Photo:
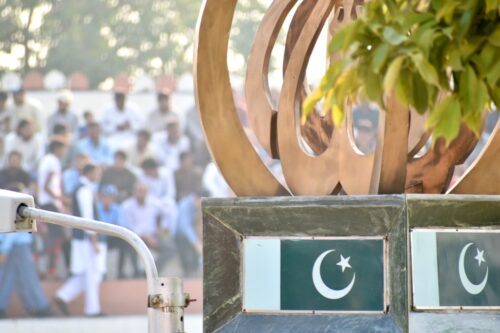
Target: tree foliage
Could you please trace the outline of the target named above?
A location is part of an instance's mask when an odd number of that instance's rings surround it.
[[[195,27],[201,4],[200,0],[94,0],[90,1],[72,0],[0,0],[0,48],[8,53],[13,45],[20,45],[29,51],[26,56],[21,57],[21,69],[25,71],[32,69],[46,70],[57,69],[67,74],[77,71],[83,71],[94,85],[111,76],[124,72],[131,74],[144,72],[154,75],[165,73],[178,74],[191,71]],[[235,19],[231,46],[233,54],[247,56],[253,39],[249,35],[254,31],[265,9],[260,1],[239,0],[240,13]],[[30,10],[38,13],[41,18],[39,26],[28,25],[21,19]]]
[[[480,129],[483,113],[493,104],[500,106],[500,0],[372,0],[365,5],[362,16],[335,33],[329,46],[329,53],[341,53],[340,60],[333,63],[327,71],[320,85],[304,102],[303,120],[310,114],[316,104],[323,99],[323,112],[331,110],[335,124],[339,125],[342,121],[347,100],[354,101],[368,99],[377,103],[383,110],[387,94],[394,92],[399,101],[404,105],[410,106],[420,113],[429,112],[427,127],[432,128],[434,140],[442,136],[449,142],[457,136],[462,120],[477,133]]]

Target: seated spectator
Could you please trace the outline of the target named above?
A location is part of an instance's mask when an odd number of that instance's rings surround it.
[[[163,219],[162,215],[163,211],[160,201],[148,194],[148,188],[144,183],[138,182],[134,188],[134,196],[123,202],[120,218],[120,224],[128,228],[140,236],[149,247],[158,253],[157,264],[159,272],[163,266],[174,254],[174,247],[172,242],[168,235],[170,232],[162,223]],[[131,251],[135,276],[139,275],[137,264],[137,258],[135,251]],[[123,263],[121,263],[119,268],[123,269]]]
[[[73,165],[67,169],[63,173],[63,190],[65,195],[71,196],[76,189],[77,185],[79,184],[79,180],[84,166],[90,163],[90,160],[88,156],[82,153],[78,153],[73,161]]]
[[[94,123],[95,121],[93,114],[90,110],[87,110],[83,112],[83,124],[80,126],[78,131],[79,133],[78,137],[80,138],[80,139],[88,136],[88,131],[90,124]]]
[[[176,118],[176,116],[171,110],[170,95],[171,91],[167,89],[158,92],[157,98],[158,106],[156,110],[152,111],[149,115],[147,124],[152,132],[159,132],[165,129],[168,123],[172,118]]]
[[[31,120],[23,119],[18,124],[16,131],[9,134],[5,140],[5,151],[7,154],[14,150],[21,152],[23,169],[30,173],[35,171],[38,163],[44,152],[44,146],[42,138],[39,134],[34,132],[34,130]]]
[[[68,90],[63,90],[58,94],[57,99],[58,107],[56,111],[48,118],[48,127],[47,125],[48,134],[50,135],[54,134],[54,129],[57,124],[64,125],[68,130],[71,134],[76,135],[78,128],[78,118],[75,113],[71,109],[71,104],[73,100],[73,94]]]
[[[145,160],[142,164],[143,174],[140,178],[140,181],[148,187],[150,195],[162,201],[165,198],[175,199],[176,193],[175,185],[175,181],[173,175],[171,171],[167,169],[160,171],[159,166],[155,160],[151,158]]]
[[[128,149],[129,164],[130,164],[136,167],[140,167],[143,161],[147,158],[153,158],[155,155],[153,148],[151,144],[151,133],[147,130],[140,130],[137,134],[137,138],[135,143]]]
[[[0,137],[4,137],[5,135],[11,131],[12,121],[12,115],[10,110],[8,110],[7,106],[7,102],[8,96],[6,92],[0,90]]]
[[[43,113],[41,106],[39,102],[32,99],[27,99],[25,92],[24,87],[20,86],[13,91],[13,100],[14,102],[9,109],[12,116],[12,121],[11,130],[17,129],[19,124],[22,120],[29,120],[33,127],[33,132],[41,132],[43,129],[40,121],[40,117]]]
[[[136,176],[126,167],[127,155],[122,151],[117,151],[114,156],[114,164],[110,167],[106,169],[103,173],[101,180],[101,187],[105,185],[114,185],[117,189],[119,193],[118,197],[118,201],[121,202],[132,195],[134,185],[136,181]]]
[[[121,149],[132,143],[135,132],[139,130],[142,126],[142,119],[136,110],[130,105],[126,103],[127,96],[125,92],[115,92],[114,97],[114,105],[104,111],[101,121],[103,132],[108,139],[111,146],[116,149]]]
[[[100,187],[98,201],[96,205],[98,220],[115,225],[119,225],[120,220],[121,207],[117,202],[119,195],[118,189],[113,185],[108,184]],[[122,267],[123,265],[123,259],[128,251],[130,251],[130,245],[122,239],[114,237],[106,237],[109,250],[118,249],[118,258],[119,262],[122,261]],[[123,279],[123,266],[122,269],[122,276],[118,276]],[[119,266],[117,268],[119,272]]]
[[[201,198],[203,195],[200,191],[192,193],[182,198],[178,204],[178,219],[175,234],[175,241],[180,258],[184,273],[183,277],[193,277],[198,274],[201,266],[202,244],[200,236],[197,230],[197,225],[200,221],[201,213]]]
[[[92,122],[94,123],[89,124],[88,137],[81,139],[78,143],[78,152],[88,155],[92,163],[99,165],[110,165],[112,162],[112,152],[105,139],[101,136],[100,127],[98,123]]]
[[[165,132],[155,137],[155,150],[159,156],[158,159],[162,164],[164,166],[174,171],[178,169],[180,164],[180,154],[190,150],[190,142],[187,136],[186,136],[181,133],[178,120],[174,118],[168,124]]]
[[[201,181],[202,173],[200,169],[194,165],[193,160],[193,155],[189,152],[185,152],[180,154],[180,167],[175,173],[175,181],[176,185],[177,201],[200,190],[201,188]]]
[[[33,193],[33,187],[32,180],[30,176],[27,172],[22,169],[22,157],[21,153],[16,150],[14,150],[9,153],[7,164],[5,168],[0,171],[0,188],[5,189],[13,187],[20,187],[26,189],[29,193]]]

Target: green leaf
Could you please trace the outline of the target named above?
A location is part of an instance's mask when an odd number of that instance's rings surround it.
[[[408,70],[404,68],[403,67],[396,81],[395,89],[396,95],[401,103],[402,104],[406,105],[410,104],[410,95],[412,94],[411,83],[411,78]]]
[[[494,64],[489,70],[486,76],[487,82],[492,86],[493,86],[497,85],[500,77],[500,60],[499,62],[498,60],[494,62]]]
[[[498,7],[500,6],[500,1],[496,0],[486,0],[486,13],[489,13],[494,11],[498,11]]]
[[[390,49],[390,47],[388,44],[382,43],[375,49],[373,53],[372,66],[375,73],[379,73],[380,70],[385,63],[386,60]]]
[[[410,100],[410,104],[421,114],[425,113],[428,109],[429,103],[429,97],[427,88],[427,84],[424,81],[419,74],[416,73],[412,75],[411,86],[411,92],[412,92]]]
[[[314,109],[318,102],[323,98],[323,94],[321,90],[320,89],[316,89],[308,96],[307,96],[303,103],[303,108],[302,113],[301,122],[304,123],[306,122],[308,117],[310,114]]]
[[[437,72],[434,66],[421,54],[415,54],[411,56],[411,57],[417,69],[424,80],[429,83],[439,87],[439,81]]]
[[[392,62],[389,66],[386,75],[385,75],[383,84],[384,86],[384,90],[387,92],[391,92],[394,88],[397,79],[400,72],[401,67],[405,58],[403,56],[399,56],[401,57],[398,57],[394,60]]]
[[[341,126],[342,123],[344,118],[344,113],[343,108],[339,107],[336,103],[332,108],[332,115],[334,124],[338,127]]]
[[[475,72],[471,66],[466,66],[465,71],[460,74],[459,85],[460,102],[461,102],[463,106],[463,110],[464,114],[477,111],[477,104],[475,100],[475,93],[478,85],[478,81]]]
[[[439,21],[444,18],[445,22],[449,24],[452,20],[456,9],[458,7],[459,3],[455,2],[450,2],[440,8],[436,15],[436,21]]]
[[[444,138],[448,144],[459,135],[461,120],[460,104],[455,95],[451,95],[446,98],[435,106],[430,115],[426,123],[427,128],[433,128],[433,142],[440,138]]]
[[[405,35],[397,31],[393,28],[389,26],[385,27],[383,31],[383,35],[385,39],[389,44],[394,45],[394,46],[399,45],[408,39],[409,38]]]
[[[500,26],[497,26],[497,27],[493,33],[488,37],[488,41],[493,45],[497,47],[500,47]]]
[[[334,34],[328,47],[329,54],[333,54],[339,51],[345,52],[351,45],[358,32],[359,28],[361,27],[360,22],[356,20],[344,26],[335,33]]]
[[[364,87],[368,98],[376,103],[381,104],[383,94],[383,90],[381,84],[382,78],[381,76],[370,71],[366,71],[368,72],[363,75],[364,81]]]
[[[453,43],[450,43],[446,49],[445,53],[447,58],[446,61],[446,65],[451,67],[453,71],[460,71],[464,69],[463,65],[462,64],[461,54],[458,47]]]

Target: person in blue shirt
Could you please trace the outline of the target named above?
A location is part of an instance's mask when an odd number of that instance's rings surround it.
[[[0,234],[0,319],[6,317],[6,310],[9,304],[12,293],[16,290],[18,292],[24,306],[29,315],[37,317],[45,317],[52,316],[52,312],[49,306],[48,301],[41,286],[33,258],[32,253],[32,234],[24,232],[15,233]],[[20,188],[8,188],[11,190],[20,190]]]
[[[100,187],[99,192],[99,199],[96,205],[97,213],[97,218],[101,221],[115,225],[119,225],[119,221],[121,209],[121,206],[117,203],[119,198],[119,191],[116,186],[109,184],[105,184]],[[120,260],[122,261],[121,265],[123,266],[124,256],[122,252],[128,250],[129,245],[124,241],[115,237],[111,237],[107,239],[108,249],[117,249],[119,257],[117,271],[120,271]]]
[[[93,122],[88,125],[88,136],[82,139],[78,143],[78,152],[88,155],[92,163],[102,166],[102,165],[106,166],[110,165],[113,161],[113,152],[103,137],[101,135],[100,126],[97,122]]]

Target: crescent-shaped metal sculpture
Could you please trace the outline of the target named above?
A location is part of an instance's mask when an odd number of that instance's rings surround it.
[[[266,167],[248,138],[236,112],[227,64],[228,42],[237,0],[204,0],[198,26],[195,47],[194,73],[197,105],[209,149],[214,160],[233,191],[240,196],[359,194],[416,193],[500,194],[500,129],[498,125],[483,151],[462,178],[450,188],[451,179],[455,166],[463,163],[478,143],[477,136],[463,125],[458,137],[448,146],[440,140],[421,156],[417,156],[433,134],[424,127],[424,117],[398,104],[389,91],[386,97],[386,112],[379,112],[379,124],[375,152],[368,154],[361,154],[354,143],[352,110],[348,110],[344,124],[335,130],[331,121],[316,114],[305,124],[300,124],[301,105],[307,89],[305,74],[310,55],[321,29],[328,23],[330,33],[356,17],[363,0],[274,0],[265,14],[257,33],[248,62],[245,93],[251,127],[259,142],[270,157],[280,159],[286,182],[282,185]],[[283,69],[284,78],[278,105],[271,103],[268,80],[269,64],[273,48],[286,17],[293,15],[286,42]],[[334,54],[329,61],[336,61]]]

